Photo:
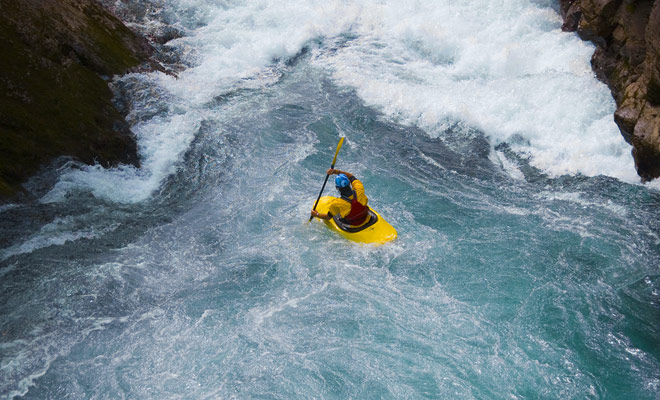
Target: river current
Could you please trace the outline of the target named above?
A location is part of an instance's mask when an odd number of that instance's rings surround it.
[[[588,63],[594,48],[562,30],[555,1],[286,1],[154,0],[139,2],[106,2],[135,29],[153,37],[176,30],[178,37],[159,47],[159,59],[178,76],[155,72],[114,78],[117,106],[126,111],[138,141],[142,168],[122,166],[109,170],[64,161],[25,184],[38,200],[0,207],[0,397],[35,399],[321,399],[431,398],[444,399],[660,399],[660,185],[640,185],[629,150],[612,119],[614,103],[606,86],[596,80]],[[346,137],[336,165],[363,180],[370,204],[400,232],[397,241],[376,248],[345,241],[317,221],[306,222],[340,137]]]

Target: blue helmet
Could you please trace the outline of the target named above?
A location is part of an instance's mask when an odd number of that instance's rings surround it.
[[[350,185],[350,181],[346,175],[344,174],[340,174],[336,176],[335,180],[335,184],[337,188],[342,188],[347,187]]]

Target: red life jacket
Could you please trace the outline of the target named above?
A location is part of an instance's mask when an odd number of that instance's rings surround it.
[[[348,215],[342,218],[342,220],[351,225],[359,225],[366,221],[368,217],[369,207],[361,204],[357,199],[357,194],[353,190],[353,199],[349,199],[344,197],[341,198],[351,203],[351,210]]]

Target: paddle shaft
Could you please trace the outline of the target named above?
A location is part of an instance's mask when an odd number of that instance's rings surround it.
[[[343,143],[345,137],[341,137],[339,141],[330,169],[334,169],[338,153]],[[330,175],[326,174],[326,176],[323,185],[316,201],[314,205],[313,210],[315,210],[319,202]],[[310,216],[309,222],[311,222],[314,216]]]

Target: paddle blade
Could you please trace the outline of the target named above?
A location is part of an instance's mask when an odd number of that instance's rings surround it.
[[[345,137],[341,137],[337,146],[337,148],[333,159],[332,166],[333,167],[334,167],[340,149],[344,141]]]
[[[337,147],[333,160],[331,167],[332,168],[334,168],[335,163],[340,149],[344,141],[345,137],[341,137],[337,146]],[[327,183],[329,177],[330,176],[326,174],[324,182],[318,197],[314,205],[313,210],[315,210],[322,195],[324,189]],[[310,216],[309,222],[311,222],[314,216]]]

